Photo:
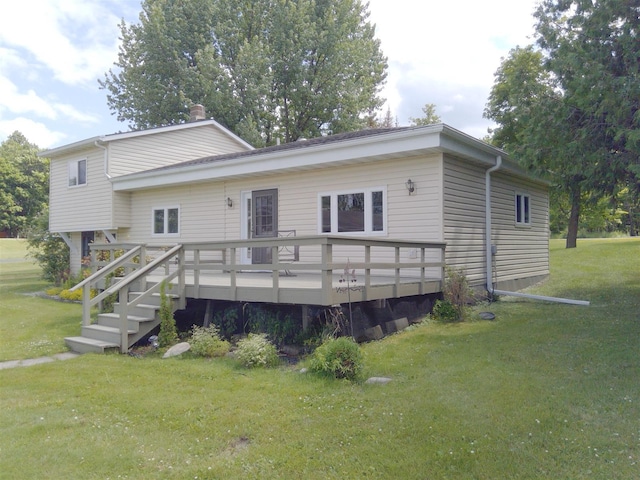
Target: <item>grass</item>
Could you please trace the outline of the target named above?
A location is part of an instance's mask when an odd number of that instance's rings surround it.
[[[57,302],[33,296],[32,294],[44,290],[48,284],[40,279],[40,269],[26,257],[26,241],[13,239],[0,239],[0,313],[0,340],[0,361],[24,359],[45,356],[65,351],[64,337],[79,334],[81,307],[76,304]]]
[[[265,370],[245,370],[229,359],[204,360],[186,357],[167,360],[113,355],[86,355],[74,360],[0,371],[0,472],[8,478],[159,479],[271,478],[536,479],[636,479],[640,470],[640,358],[640,239],[582,240],[576,250],[564,250],[561,241],[552,241],[552,273],[550,281],[529,290],[533,293],[590,300],[590,307],[543,303],[510,298],[478,309],[494,311],[497,320],[451,324],[423,323],[404,332],[364,346],[366,374],[394,378],[388,385],[353,384],[300,374],[291,367]],[[28,289],[3,285],[0,300]],[[43,318],[55,301],[37,306]],[[23,296],[25,304],[41,300]],[[0,323],[5,330],[6,316],[1,316]],[[3,339],[1,351],[11,346]],[[76,330],[77,320],[67,320]]]

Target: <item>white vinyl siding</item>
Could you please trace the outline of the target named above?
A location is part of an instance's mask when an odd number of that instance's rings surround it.
[[[330,168],[221,182],[208,182],[168,188],[143,190],[131,193],[132,216],[131,227],[126,241],[156,244],[167,244],[166,239],[150,235],[148,215],[152,208],[163,203],[180,205],[180,242],[236,240],[241,238],[241,192],[271,189],[278,189],[279,221],[278,230],[295,230],[297,236],[318,235],[318,196],[327,191],[328,184],[336,191],[360,191],[384,188],[386,193],[387,221],[384,238],[442,242],[441,205],[439,188],[442,183],[439,156],[431,156],[373,162],[335,168]],[[416,192],[410,196],[405,186],[408,177],[416,183]],[[233,208],[227,207],[227,198],[232,198]],[[335,251],[336,257],[341,252]]]
[[[548,257],[548,209],[546,189],[541,185],[518,178],[498,170],[491,175],[491,198],[492,244],[497,248],[494,276],[499,283],[516,282],[526,284],[549,274]],[[445,167],[444,211],[445,219],[445,239],[447,243],[447,265],[462,268],[473,286],[480,287],[486,283],[485,216],[485,168],[446,156]],[[530,222],[525,229],[516,227],[515,216],[515,195],[526,191],[529,199]]]
[[[50,163],[50,230],[56,232],[91,231],[96,230],[109,229],[113,227],[113,210],[111,184],[104,174],[104,157],[101,149],[89,149],[81,153],[81,158],[86,159],[86,185],[81,188],[68,186],[69,180],[69,161],[75,161],[79,158],[79,154],[52,159]]]
[[[506,283],[520,280],[527,277],[535,279],[549,274],[549,232],[547,188],[541,185],[509,176],[503,172],[498,171],[492,175],[492,241],[497,247],[495,262],[498,282]],[[514,199],[516,194],[526,191],[529,198],[530,220],[525,229],[516,224],[514,216]]]
[[[114,177],[142,171],[204,157],[247,150],[242,146],[212,126],[200,127],[135,137],[110,142],[108,147],[110,157],[109,174]]]

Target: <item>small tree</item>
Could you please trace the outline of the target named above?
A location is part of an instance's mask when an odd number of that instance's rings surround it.
[[[51,282],[58,286],[62,285],[69,275],[69,267],[70,259],[68,247],[61,237],[51,234],[48,230],[48,211],[46,208],[34,221],[27,232],[27,243],[28,255],[36,261],[42,270],[42,278],[47,281]]]
[[[158,338],[159,347],[167,347],[173,345],[178,342],[178,338],[177,329],[173,312],[171,299],[166,293],[166,283],[164,280],[161,284],[160,291],[161,304],[159,313],[160,317],[160,330]]]

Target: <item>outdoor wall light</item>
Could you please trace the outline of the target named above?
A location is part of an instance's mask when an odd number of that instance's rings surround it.
[[[409,178],[405,184],[410,196],[415,190],[415,183],[410,179]]]
[[[227,199],[227,206],[230,208],[234,207],[233,206],[233,201],[229,196]]]

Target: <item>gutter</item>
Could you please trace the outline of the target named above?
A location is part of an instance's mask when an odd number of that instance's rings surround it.
[[[491,174],[501,168],[502,164],[502,156],[496,156],[496,164],[485,172],[485,243],[486,265],[486,289],[490,296],[497,295],[510,296],[560,303],[585,306],[589,306],[591,302],[587,301],[537,295],[494,289],[492,279],[493,275],[492,264],[493,257],[496,252],[491,242],[491,230],[492,226],[491,209]]]

